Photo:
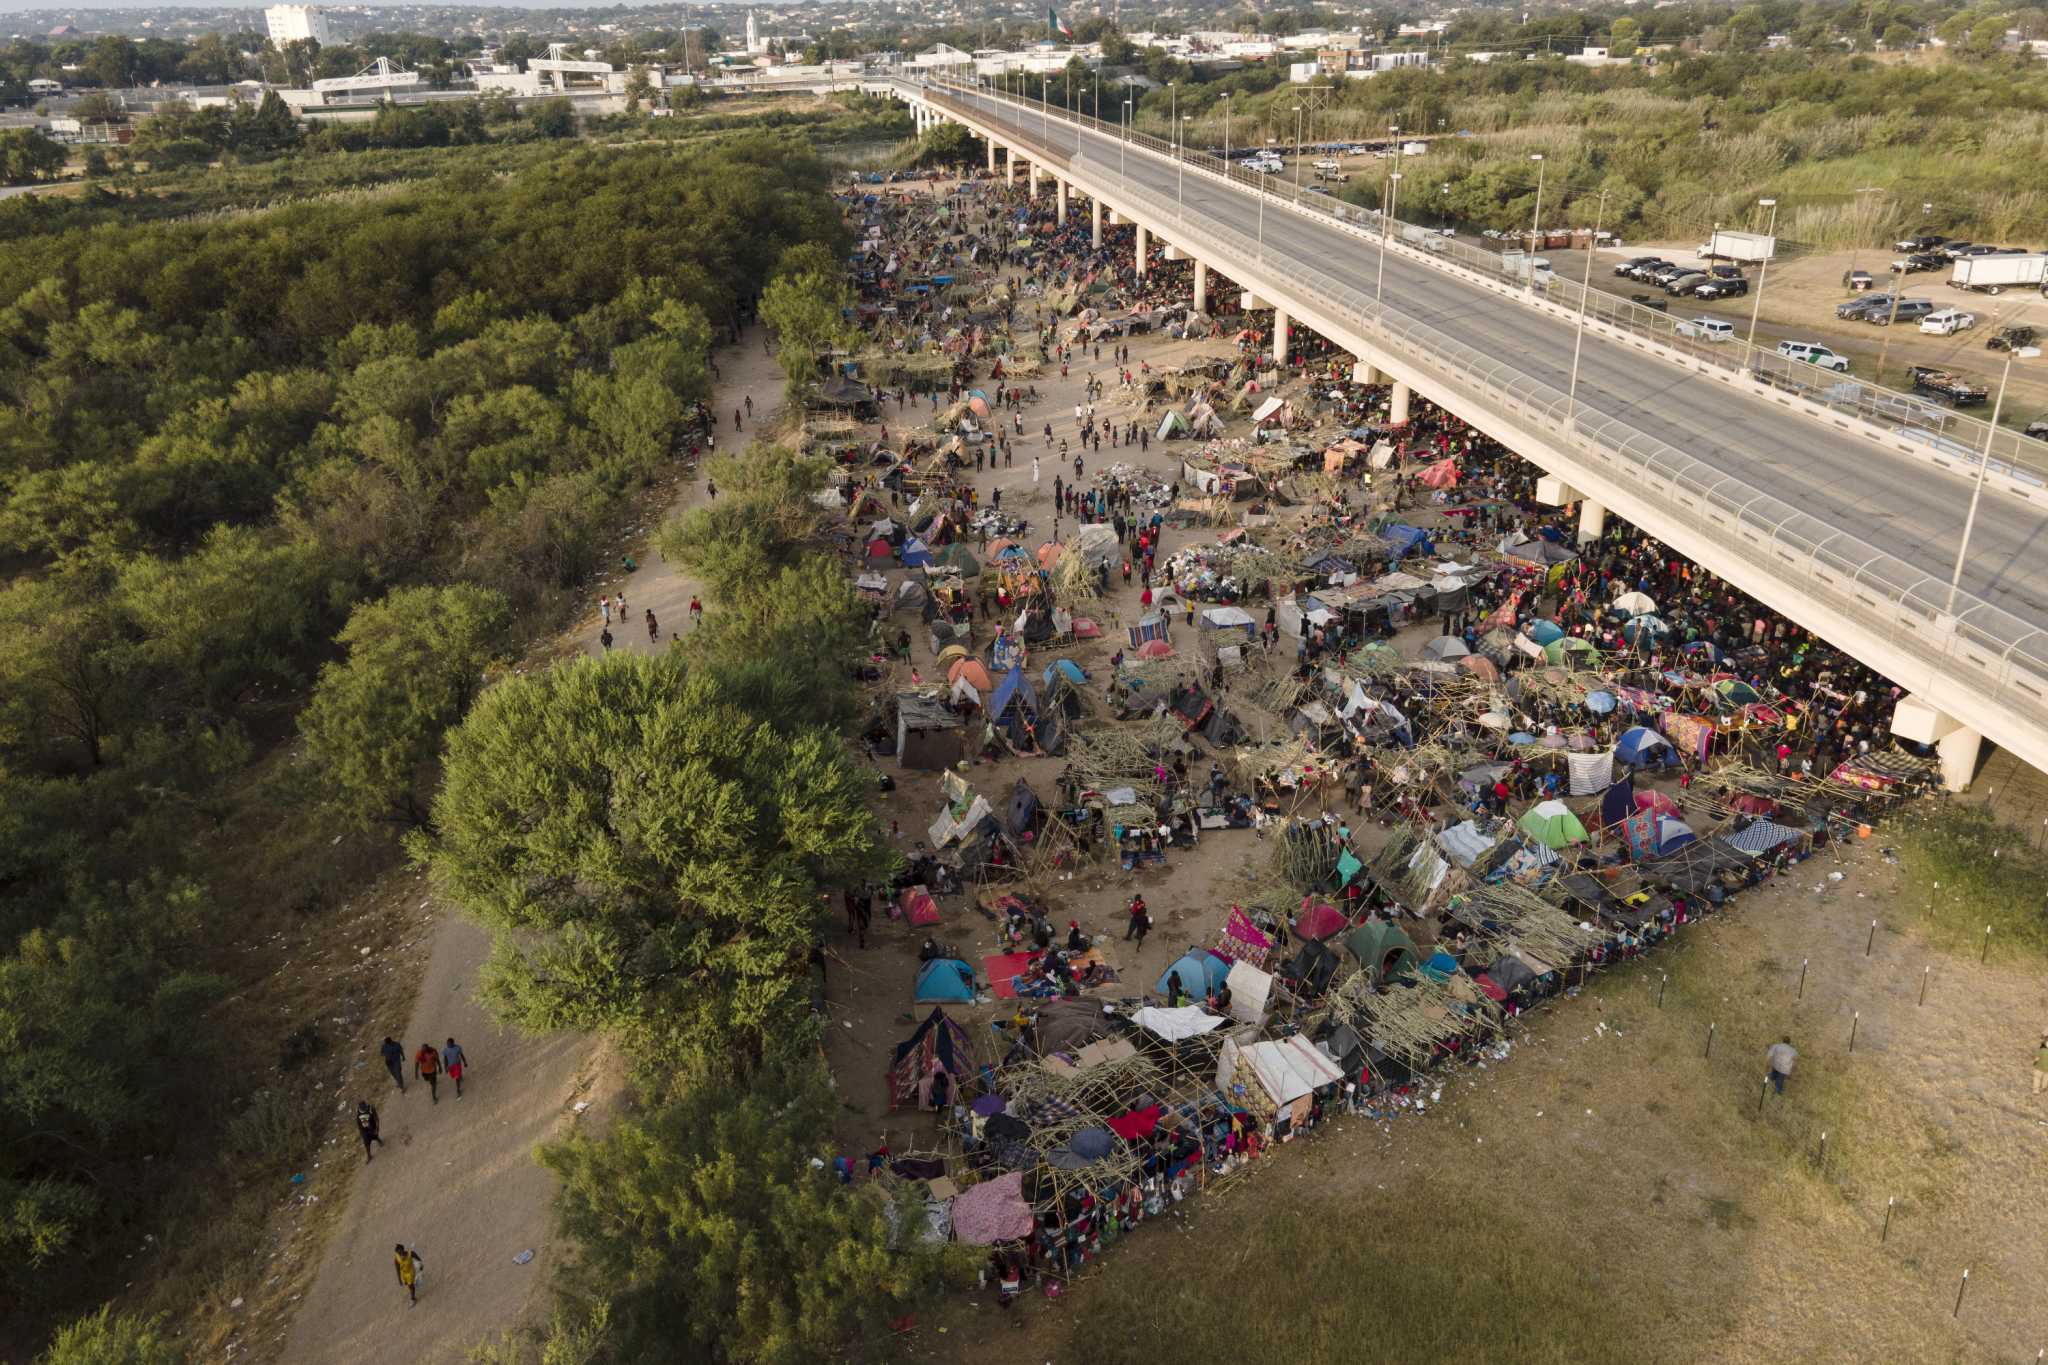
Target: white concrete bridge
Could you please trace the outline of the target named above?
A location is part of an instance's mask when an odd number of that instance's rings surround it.
[[[1952,785],[1966,781],[1985,736],[2048,771],[2048,463],[2039,445],[1959,418],[1939,434],[1886,421],[1888,395],[1858,384],[1847,394],[1810,386],[1789,362],[1728,358],[1727,347],[1689,346],[1594,290],[1582,312],[1577,287],[1539,290],[1502,274],[1496,257],[1407,246],[1371,214],[1143,137],[970,86],[898,80],[892,90],[912,105],[921,129],[943,119],[961,123],[987,142],[988,165],[1051,187],[1062,223],[1084,199],[1099,243],[1103,219],[1135,225],[1140,270],[1156,255],[1195,262],[1196,306],[1205,306],[1211,271],[1238,283],[1249,306],[1274,310],[1275,352],[1285,356],[1291,323],[1305,323],[1393,383],[1397,422],[1416,390],[1540,466],[1549,501],[1583,500],[1582,531],[1597,532],[1609,508],[1897,682],[1912,694],[1892,722],[1901,737],[1938,744]],[[1968,556],[1952,598],[1951,580],[1968,520]]]

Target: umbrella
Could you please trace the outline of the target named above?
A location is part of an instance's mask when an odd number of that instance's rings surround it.
[[[1530,623],[1524,633],[1535,643],[1540,646],[1546,646],[1555,641],[1564,637],[1565,633],[1555,622],[1547,619],[1539,619]]]
[[[1639,591],[1628,591],[1617,597],[1612,605],[1615,609],[1633,617],[1652,613],[1657,610],[1657,603],[1647,595]]]
[[[1616,748],[1617,756],[1623,763],[1642,764],[1651,753],[1660,748],[1669,748],[1669,743],[1665,737],[1650,729],[1639,726],[1628,730],[1619,737]]]
[[[1727,700],[1738,705],[1760,701],[1760,696],[1752,686],[1745,682],[1735,679],[1720,681],[1716,686],[1717,692]]]
[[[1615,697],[1611,693],[1597,690],[1589,693],[1584,701],[1587,709],[1597,715],[1606,715],[1614,711],[1617,705]]]
[[[1449,635],[1443,635],[1430,640],[1423,648],[1423,654],[1426,659],[1442,661],[1461,658],[1472,653],[1460,637]]]
[[[1567,748],[1567,741],[1565,737],[1553,730],[1546,733],[1539,742],[1541,748],[1556,750]]]
[[[1496,664],[1490,659],[1478,654],[1467,654],[1457,659],[1457,666],[1473,675],[1489,681],[1499,680],[1499,670]]]
[[[1622,637],[1632,643],[1638,643],[1641,637],[1668,634],[1672,628],[1659,617],[1647,614],[1638,616],[1626,622],[1621,628]]]
[[[1725,658],[1723,651],[1716,645],[1710,641],[1701,640],[1689,643],[1683,647],[1685,653],[1702,655],[1711,661],[1718,662]]]
[[[1516,744],[1530,744],[1535,742],[1535,737],[1527,732],[1515,731],[1508,736],[1509,742]]]

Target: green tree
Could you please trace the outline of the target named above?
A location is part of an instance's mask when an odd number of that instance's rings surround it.
[[[819,727],[776,728],[757,718],[742,690],[672,654],[654,657],[618,653],[503,682],[487,691],[448,739],[434,837],[414,836],[413,846],[442,888],[497,934],[484,989],[496,1006],[528,1028],[621,1026],[635,1033],[641,1055],[685,1058],[694,1068],[727,1075],[755,1058],[804,1048],[808,980],[804,963],[821,911],[816,889],[880,874],[891,860],[875,839],[866,778],[833,732]]]
[[[543,101],[532,108],[529,115],[530,125],[537,136],[549,139],[561,139],[576,136],[577,121],[573,106],[567,98],[557,98]]]
[[[788,395],[793,404],[805,402],[818,382],[820,358],[828,351],[850,344],[854,331],[847,317],[855,298],[840,264],[823,249],[804,245],[787,251],[761,298],[759,316],[776,332],[779,362],[785,374]]]
[[[823,462],[762,441],[740,451],[723,454],[706,464],[706,477],[721,488],[721,496],[664,525],[656,541],[662,555],[680,562],[708,584],[714,600],[727,601],[741,594],[748,582],[794,565],[815,542],[819,510],[811,497],[825,486],[829,472]]]
[[[125,637],[125,628],[97,585],[67,576],[20,581],[0,594],[0,743],[36,743],[53,736],[77,745],[92,767],[103,764],[106,743],[121,730],[133,707],[137,660]]]
[[[622,1359],[683,1358],[768,1365],[794,1365],[843,1355],[844,1343],[879,1328],[967,1254],[931,1252],[914,1235],[892,1240],[883,1202],[869,1187],[851,1188],[810,1162],[830,1149],[833,1096],[812,1066],[795,1073],[769,1073],[734,1091],[699,1085],[639,1116],[622,1119],[605,1138],[576,1137],[542,1150],[542,1160],[559,1178],[558,1218],[580,1247],[575,1278],[607,1298],[617,1354]],[[905,1207],[898,1222],[920,1215]]]
[[[1918,35],[1914,29],[1903,23],[1894,21],[1883,30],[1882,41],[1888,50],[1903,51],[1912,47],[1918,42]]]
[[[1766,18],[1760,5],[1750,4],[1737,9],[1726,26],[1725,42],[1728,49],[1735,52],[1754,52],[1761,48],[1768,33]]]
[[[429,815],[419,796],[422,775],[436,758],[443,733],[467,711],[500,644],[509,616],[509,605],[499,593],[471,586],[400,588],[377,601],[358,605],[337,639],[347,657],[323,667],[300,724],[310,755],[327,781],[335,804],[362,828],[393,819],[412,826],[425,826]]]
[[[653,100],[655,90],[645,66],[636,65],[631,67],[625,89],[626,98],[625,113],[636,116],[641,110],[643,103]]]
[[[18,128],[0,131],[0,183],[17,184],[54,179],[65,166],[66,156],[62,146],[36,130]]]
[[[1627,16],[1615,19],[1610,28],[1608,48],[1611,55],[1618,58],[1634,56],[1640,39],[1641,27],[1638,20]]]
[[[44,1355],[38,1358],[39,1365],[185,1365],[188,1353],[167,1334],[159,1317],[147,1318],[128,1312],[116,1314],[110,1305],[61,1329]]]
[[[944,121],[927,130],[918,142],[914,163],[921,166],[941,165],[955,166],[971,162],[977,153],[972,135],[963,125]]]

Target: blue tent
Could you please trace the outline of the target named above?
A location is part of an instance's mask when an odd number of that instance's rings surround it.
[[[1086,682],[1086,675],[1079,665],[1068,659],[1057,659],[1045,669],[1041,680],[1049,688],[1056,673],[1066,677],[1068,681],[1078,686]]]
[[[1555,622],[1548,619],[1539,619],[1530,623],[1524,632],[1532,642],[1540,646],[1545,646],[1564,637],[1565,633]]]
[[[1435,554],[1434,547],[1425,532],[1418,528],[1404,524],[1396,523],[1386,526],[1380,533],[1383,540],[1388,544],[1396,560],[1412,552]]]
[[[973,969],[960,959],[942,958],[926,962],[918,973],[915,994],[916,1003],[951,1002],[971,1002],[975,995]]]
[[[1606,827],[1617,827],[1635,811],[1633,782],[1624,780],[1609,786],[1602,796],[1600,816],[1601,824]]]
[[[906,541],[900,553],[901,562],[907,567],[918,568],[930,566],[933,562],[933,556],[927,544],[921,539],[913,537]]]
[[[1625,731],[1618,740],[1616,746],[1616,757],[1625,764],[1639,765],[1652,761],[1658,748],[1669,748],[1669,741],[1652,729],[1638,726]]]
[[[1697,841],[1697,834],[1687,825],[1672,816],[1655,816],[1655,842],[1654,849],[1657,856],[1665,856],[1686,845]]]
[[[1155,985],[1155,992],[1163,996],[1168,992],[1170,979],[1175,973],[1179,974],[1183,988],[1189,995],[1199,998],[1212,992],[1223,984],[1229,973],[1231,962],[1204,949],[1191,949],[1162,972]]]
[[[1036,716],[1038,708],[1034,692],[1021,668],[1013,664],[997,686],[994,694],[987,704],[987,716],[992,721],[1000,721],[1008,714],[1011,704],[1021,697],[1031,716]]]

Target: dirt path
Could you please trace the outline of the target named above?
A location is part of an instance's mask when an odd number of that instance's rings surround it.
[[[454,1361],[478,1340],[514,1325],[544,1291],[557,1249],[551,1215],[552,1177],[532,1159],[535,1146],[562,1137],[576,1122],[601,1122],[622,1089],[597,1040],[582,1034],[526,1035],[498,1024],[473,998],[478,971],[490,949],[490,935],[451,907],[422,901],[422,911],[435,916],[429,962],[413,1015],[398,1038],[410,1055],[422,1041],[458,1038],[471,1061],[461,1100],[444,1080],[438,1104],[418,1082],[399,1095],[373,1053],[359,1070],[365,1095],[379,1108],[386,1144],[363,1172],[326,1247],[280,1359],[296,1362]],[[592,586],[591,594],[624,592],[632,621],[614,627],[615,647],[650,653],[687,628],[687,605],[701,587],[649,549],[632,575]],[[781,373],[752,328],[716,358],[723,372],[712,399],[724,441],[733,441],[732,412],[750,397],[765,430],[779,404]],[[417,1246],[426,1266],[418,1310],[410,1309],[395,1276],[391,1250],[398,1241]],[[584,652],[601,652],[594,606],[569,635]],[[689,482],[670,510],[677,514],[704,498],[703,481]],[[662,628],[659,646],[650,645],[641,613],[652,608]],[[346,1163],[359,1161],[353,1134],[333,1148]]]

